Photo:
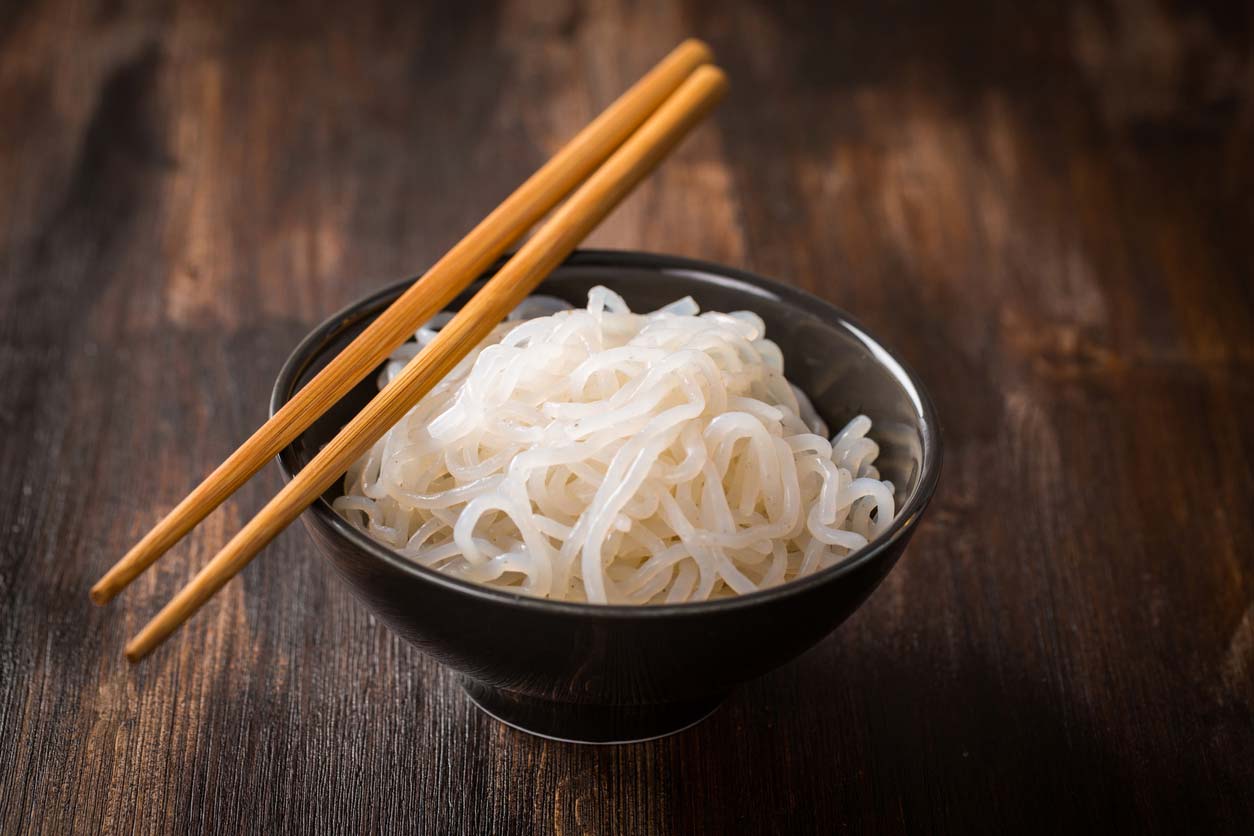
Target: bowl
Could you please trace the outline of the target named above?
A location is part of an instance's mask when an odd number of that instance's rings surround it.
[[[340,517],[329,504],[342,492],[338,482],[301,516],[315,544],[364,605],[396,633],[460,674],[464,689],[481,709],[515,728],[556,739],[600,743],[643,740],[679,731],[709,715],[736,685],[784,664],[825,637],[864,602],[900,558],[934,491],[940,470],[940,440],[935,412],[919,380],[861,325],[833,306],[800,290],[735,269],[678,257],[626,251],[577,251],[537,290],[583,306],[588,289],[602,283],[621,294],[633,310],[647,311],[689,294],[706,310],[753,310],[766,321],[768,336],[783,349],[788,377],[806,392],[833,429],[862,412],[874,419],[872,435],[882,448],[877,467],[896,487],[899,512],[890,529],[848,559],[819,573],[756,593],[708,602],[651,606],[612,606],[544,600],[461,581],[415,564],[363,534]],[[409,278],[351,305],[319,326],[301,342],[281,369],[271,398],[273,413],[415,280]],[[372,373],[278,456],[285,480],[298,471],[378,391]],[[476,283],[451,306],[458,307],[479,287]]]

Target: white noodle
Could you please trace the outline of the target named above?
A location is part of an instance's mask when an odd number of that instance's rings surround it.
[[[784,378],[784,355],[765,335],[765,323],[753,312],[704,313],[687,297],[649,314],[633,314],[619,295],[602,286],[590,290],[587,309],[573,309],[553,297],[531,296],[350,469],[334,508],[362,531],[416,562],[459,578],[548,598],[603,603],[675,603],[741,594],[767,588],[834,565],[887,529],[895,513],[892,484],[879,479],[869,417],[858,415],[828,441],[828,428],[805,395]],[[450,316],[442,313],[393,354],[379,378],[383,386],[439,332]]]

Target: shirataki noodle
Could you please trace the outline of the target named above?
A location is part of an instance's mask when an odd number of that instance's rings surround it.
[[[888,527],[894,516],[893,485],[879,479],[869,417],[857,416],[831,438],[806,396],[785,379],[782,353],[766,336],[763,320],[751,312],[701,312],[689,297],[647,314],[633,314],[618,294],[599,286],[589,292],[587,309],[573,309],[552,297],[532,296],[434,388],[349,471],[335,509],[359,529],[415,562],[459,578],[546,598],[599,603],[678,603],[748,593],[822,570],[842,560]],[[382,387],[435,335],[451,314],[441,314],[395,352],[379,377]]]

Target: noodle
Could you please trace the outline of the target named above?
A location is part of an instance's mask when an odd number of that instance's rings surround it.
[[[859,415],[832,437],[806,396],[784,378],[782,352],[766,338],[764,322],[752,312],[702,313],[689,297],[647,314],[633,314],[615,292],[596,286],[582,310],[548,297],[531,297],[433,389],[349,470],[335,509],[360,530],[417,563],[458,578],[552,599],[618,604],[675,603],[749,593],[827,568],[862,547],[889,526],[895,513],[892,483],[879,480],[870,418]],[[394,353],[379,376],[381,388],[434,337],[450,315],[441,313]]]

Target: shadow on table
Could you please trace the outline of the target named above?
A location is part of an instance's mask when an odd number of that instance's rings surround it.
[[[1042,679],[1027,672],[970,667],[940,679],[922,675],[905,660],[889,658],[843,664],[839,641],[833,638],[789,666],[743,688],[715,716],[687,733],[651,744],[656,751],[632,760],[605,748],[595,755],[601,788],[630,788],[643,782],[664,783],[654,794],[666,802],[657,815],[679,833],[770,832],[1107,832],[1144,831],[1156,823],[1164,831],[1181,832],[1195,828],[1214,832],[1205,819],[1219,815],[1175,780],[1183,767],[1140,762],[1120,733],[1095,728],[1079,704],[1061,705]],[[914,658],[927,658],[926,649],[915,649]],[[639,768],[656,774],[625,775]]]

